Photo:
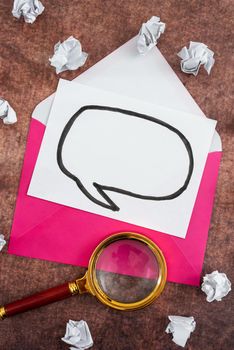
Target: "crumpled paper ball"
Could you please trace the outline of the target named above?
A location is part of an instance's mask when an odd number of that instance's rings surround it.
[[[17,118],[16,113],[14,110],[6,100],[2,98],[0,98],[0,119],[2,119],[4,124],[13,124],[17,122]]]
[[[206,301],[211,302],[215,300],[220,301],[231,291],[231,283],[227,277],[225,273],[220,273],[216,270],[209,274],[206,274],[203,278],[203,282],[201,288],[201,289],[207,296]]]
[[[209,49],[208,50],[208,46],[202,43],[198,42],[194,42],[190,41],[190,43],[189,48],[183,47],[179,53],[177,55],[182,59],[181,62],[181,70],[185,73],[192,74],[196,77],[198,73],[201,65],[205,65],[203,66],[209,75],[210,73],[215,61],[213,57],[214,56],[214,52]]]
[[[195,331],[196,323],[193,317],[173,316],[168,316],[170,322],[167,327],[165,331],[167,333],[172,333],[173,337],[173,342],[182,347],[184,347],[185,346],[187,341],[190,336],[191,332]]]
[[[155,46],[157,45],[158,40],[160,37],[162,33],[164,33],[166,24],[162,22],[160,22],[160,18],[155,16],[152,16],[150,20],[149,20],[145,23],[143,23],[138,36],[137,45],[138,52],[141,54],[145,54]]]
[[[84,52],[82,52],[82,47],[80,41],[75,38],[71,36],[63,42],[59,42],[55,45],[54,49],[54,53],[53,57],[49,59],[50,62],[52,66],[56,68],[56,73],[58,74],[64,71],[69,70],[75,70],[84,65],[88,56],[88,54]]]
[[[93,346],[93,342],[91,334],[88,325],[85,321],[81,320],[82,321],[77,321],[69,320],[66,327],[66,333],[62,340],[63,341],[68,344],[71,345],[70,350],[75,350],[79,349],[80,350],[84,350],[89,348]]]
[[[41,14],[44,10],[44,6],[42,5],[41,1],[37,0],[14,0],[14,2],[12,12],[13,16],[17,18],[18,20],[22,15],[24,18],[24,22],[32,24],[36,20],[37,16]]]
[[[4,235],[0,234],[0,252],[2,250],[6,243],[5,238],[4,240]]]

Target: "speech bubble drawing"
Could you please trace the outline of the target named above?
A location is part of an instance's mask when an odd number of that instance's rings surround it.
[[[66,176],[73,180],[86,197],[92,202],[109,210],[116,211],[121,210],[106,192],[114,192],[144,200],[161,201],[171,200],[181,195],[188,187],[194,168],[194,160],[191,145],[183,133],[173,126],[157,118],[136,112],[114,107],[93,105],[87,105],[79,109],[69,120],[62,132],[57,149],[57,162],[60,169]],[[150,193],[153,183],[154,193]]]

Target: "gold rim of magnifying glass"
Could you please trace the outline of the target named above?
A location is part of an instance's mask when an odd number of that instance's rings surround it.
[[[87,273],[87,280],[90,292],[94,295],[104,304],[113,308],[120,310],[133,310],[137,309],[142,308],[152,303],[162,292],[165,286],[167,275],[167,268],[165,259],[161,251],[156,244],[146,237],[142,235],[137,233],[127,232],[123,232],[111,236],[106,239],[99,244],[94,251],[90,259],[89,263],[89,267]],[[100,255],[107,246],[116,241],[122,239],[130,239],[140,241],[146,244],[151,250],[154,254],[158,262],[159,266],[159,273],[158,280],[156,285],[150,294],[145,298],[139,301],[131,303],[122,303],[115,300],[111,298],[103,292],[99,285],[98,281],[96,277],[96,264]]]

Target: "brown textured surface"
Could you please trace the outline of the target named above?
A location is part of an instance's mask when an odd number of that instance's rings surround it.
[[[222,138],[224,150],[204,266],[204,274],[215,269],[226,272],[230,279],[234,282],[233,232],[233,199],[234,195],[233,170],[233,142],[234,124],[232,109],[233,55],[233,26],[234,4],[232,0],[212,1],[193,0],[183,1],[147,0],[143,1],[105,0],[41,0],[47,9],[32,26],[11,16],[11,1],[0,0],[1,37],[0,42],[0,95],[11,102],[18,114],[19,122],[13,126],[0,125],[0,230],[9,240],[9,235],[31,113],[36,104],[55,90],[58,78],[48,62],[55,43],[72,35],[80,39],[85,51],[90,54],[84,70],[92,65],[136,34],[142,22],[154,15],[159,15],[168,26],[158,46],[168,61],[205,113],[219,120],[218,129]],[[204,296],[198,288],[170,283],[160,298],[151,306],[141,311],[124,313],[108,309],[89,296],[76,297],[0,322],[0,350],[64,350],[69,348],[59,340],[64,334],[67,319],[83,319],[88,322],[93,336],[95,350],[138,350],[142,349],[171,350],[178,348],[164,331],[168,322],[167,315],[172,314],[194,316],[197,322],[197,327],[186,347],[191,350],[202,349],[228,350],[234,348],[233,327],[232,293],[221,302],[207,303]],[[39,291],[71,279],[81,274],[81,269],[69,266],[7,255],[5,247],[0,255],[0,303],[6,303],[30,293]],[[215,53],[216,62],[210,77],[202,68],[197,78],[181,73],[176,55],[181,47],[188,44],[189,40],[205,42]],[[79,71],[62,73],[64,79],[72,79],[84,69]]]

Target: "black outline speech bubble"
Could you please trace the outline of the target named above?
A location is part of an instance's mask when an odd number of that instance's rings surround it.
[[[89,199],[96,204],[113,211],[117,211],[120,209],[111,199],[104,191],[110,191],[119,193],[133,197],[146,200],[153,200],[158,201],[167,200],[171,200],[181,195],[187,188],[191,178],[193,172],[194,164],[193,154],[191,146],[187,139],[179,130],[163,121],[156,118],[135,112],[113,107],[93,105],[88,105],[81,108],[73,115],[65,126],[62,133],[58,144],[57,153],[57,162],[59,167],[64,174],[73,180],[74,180],[78,187],[84,194]],[[148,196],[135,193],[122,189],[111,186],[107,186],[99,184],[94,181],[93,185],[104,199],[107,202],[102,202],[91,195],[86,189],[78,177],[71,173],[67,170],[63,163],[62,156],[62,152],[63,146],[65,139],[73,124],[80,115],[87,110],[100,110],[116,112],[150,121],[160,125],[167,128],[171,131],[177,134],[184,144],[189,156],[189,164],[188,173],[185,181],[182,187],[175,192],[169,195],[156,197],[157,196]]]

